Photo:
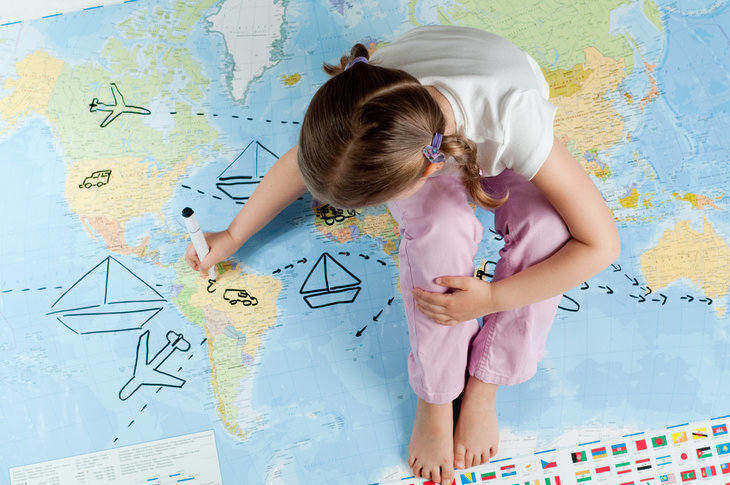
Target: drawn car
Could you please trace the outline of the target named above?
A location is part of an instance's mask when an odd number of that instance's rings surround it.
[[[111,170],[100,170],[94,172],[83,180],[82,184],[79,185],[79,188],[90,188],[93,186],[100,187],[104,185],[108,184],[110,178]]]
[[[326,204],[316,208],[315,211],[316,215],[324,221],[326,225],[330,226],[337,222],[341,222],[348,218],[353,217],[358,213],[354,210],[349,209],[347,210],[343,210]]]
[[[235,305],[240,302],[244,306],[254,306],[258,304],[258,299],[250,294],[244,289],[237,289],[229,288],[231,289],[226,289],[223,296],[224,300],[228,301],[231,306]]]

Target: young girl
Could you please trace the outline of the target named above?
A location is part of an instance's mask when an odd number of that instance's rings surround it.
[[[276,162],[226,231],[205,234],[211,253],[200,263],[191,245],[185,254],[190,266],[206,275],[209,267],[228,257],[307,188],[317,200],[345,209],[386,203],[400,229],[399,270],[411,346],[408,362],[409,381],[418,398],[408,462],[415,475],[450,485],[454,467],[463,468],[484,463],[497,453],[498,437],[495,401],[496,387],[524,382],[535,374],[561,294],[602,270],[618,256],[620,243],[613,218],[594,184],[560,141],[553,137],[553,120],[556,108],[548,102],[549,88],[535,60],[507,40],[479,29],[441,26],[418,27],[369,56],[365,47],[357,43],[338,66],[324,64],[324,70],[332,76],[314,95],[303,120],[299,143]],[[473,260],[483,232],[469,201],[494,211],[495,229],[505,240],[491,283],[474,277]],[[463,392],[460,412],[454,429],[451,402]]]

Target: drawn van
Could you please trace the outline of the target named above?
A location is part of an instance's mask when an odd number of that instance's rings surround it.
[[[235,305],[240,302],[243,306],[254,306],[258,304],[257,298],[251,295],[244,289],[234,289],[226,289],[223,296],[224,300],[228,301],[231,306]]]
[[[110,178],[111,170],[100,170],[94,172],[89,176],[85,178],[83,182],[79,186],[79,188],[90,188],[93,186],[100,187],[104,185],[108,184]]]

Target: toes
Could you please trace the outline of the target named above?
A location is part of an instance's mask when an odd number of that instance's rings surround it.
[[[422,465],[416,460],[414,460],[414,462],[412,466],[411,465],[411,470],[413,474],[414,477],[421,477],[421,475]]]
[[[408,465],[409,467],[413,467],[414,463],[415,463],[416,457],[414,456],[409,456],[408,461]]]
[[[465,452],[464,465],[466,465],[462,468],[467,468],[473,466],[473,459],[474,457],[472,451],[468,448]]]
[[[441,481],[441,475],[440,470],[438,466],[437,466],[430,470],[430,479],[435,483],[440,483]]]
[[[488,450],[481,452],[480,463],[478,464],[484,464],[488,462],[490,458],[490,451]]]
[[[451,485],[454,480],[453,467],[451,463],[443,463],[441,466],[441,485]]]
[[[461,469],[465,468],[465,454],[466,450],[464,446],[459,444],[454,447],[454,468]]]
[[[490,448],[491,454],[490,458],[492,458],[496,456],[498,452],[498,446],[496,445]]]

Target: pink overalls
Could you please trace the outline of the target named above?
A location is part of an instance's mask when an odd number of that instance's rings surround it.
[[[415,286],[428,291],[445,291],[432,281],[439,276],[474,276],[473,261],[484,231],[469,203],[468,194],[458,178],[446,175],[431,177],[417,193],[406,199],[389,202],[388,207],[399,226],[401,237],[399,252],[400,283],[408,323],[411,351],[408,360],[409,382],[416,394],[429,403],[440,404],[450,402],[460,394],[465,384],[467,365],[469,374],[484,382],[505,385],[519,384],[532,377],[543,354],[547,336],[561,296],[519,308],[484,316],[481,329],[476,319],[453,326],[442,326],[429,319],[415,306],[411,291]],[[562,247],[570,235],[561,217],[538,189],[525,178],[509,169],[497,176],[483,179],[483,184],[488,193],[498,197],[509,191],[509,199],[494,211],[496,231],[505,239],[492,281],[503,279],[545,259]]]

